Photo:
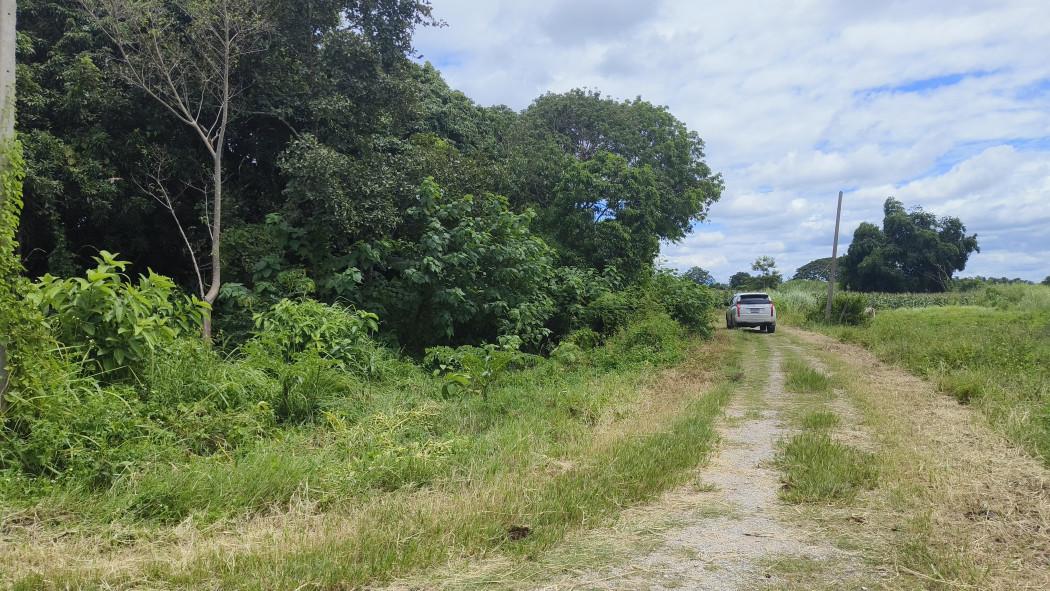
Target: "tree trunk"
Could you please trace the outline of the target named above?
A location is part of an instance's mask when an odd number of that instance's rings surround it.
[[[217,299],[221,285],[221,257],[220,248],[223,183],[222,157],[224,148],[221,138],[213,153],[213,191],[214,197],[210,233],[211,231],[211,261],[212,269],[210,286],[203,299],[212,306]],[[210,341],[212,334],[212,310],[206,313],[202,327],[204,341]]]
[[[16,41],[16,0],[0,0],[0,169],[5,168],[11,164],[5,160],[14,138],[15,106],[15,63]],[[0,413],[6,408],[4,396],[8,387],[9,379],[7,368],[7,353],[5,344],[0,341]],[[0,252],[0,257],[15,256],[13,252]],[[0,231],[10,231],[14,235],[16,228],[2,228]],[[7,197],[0,192],[0,200]],[[5,281],[7,277],[0,277],[0,281]],[[1,209],[4,204],[0,201]]]

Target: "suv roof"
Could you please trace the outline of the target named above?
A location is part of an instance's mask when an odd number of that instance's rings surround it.
[[[742,292],[734,295],[734,297],[764,297],[769,298],[768,293],[756,292]]]

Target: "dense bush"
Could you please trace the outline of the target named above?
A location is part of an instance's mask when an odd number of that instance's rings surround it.
[[[285,299],[278,302],[267,311],[255,316],[255,334],[245,347],[250,351],[290,363],[306,357],[317,356],[331,360],[338,367],[359,374],[370,374],[374,372],[374,358],[376,354],[376,346],[370,337],[378,328],[379,317],[372,313],[306,299],[296,301]]]
[[[626,326],[631,319],[643,309],[644,303],[640,298],[640,293],[634,290],[627,291],[605,292],[587,305],[583,312],[583,319],[590,328],[601,335],[609,335]]]
[[[620,281],[614,272],[602,274],[594,269],[566,266],[554,269],[550,286],[550,296],[553,307],[553,313],[547,324],[553,337],[560,338],[587,324],[604,324],[603,316],[607,311],[602,309],[613,302],[595,303],[601,298],[613,293]],[[613,318],[612,323],[618,326],[623,323]]]
[[[711,326],[711,315],[718,303],[716,293],[707,287],[668,272],[658,272],[652,278],[648,291],[669,316],[690,330],[706,335],[710,334]]]
[[[831,322],[835,324],[854,325],[861,325],[866,323],[871,319],[865,312],[868,305],[868,301],[864,294],[838,292],[834,296],[831,309]],[[821,322],[825,321],[827,301],[827,294],[818,297],[813,308],[809,310],[808,320],[815,322]]]
[[[511,212],[506,199],[497,195],[450,195],[429,178],[419,190],[417,201],[406,213],[404,228],[396,240],[381,241],[375,248],[383,252],[373,266],[365,269],[371,280],[364,286],[357,302],[367,309],[378,311],[404,346],[417,353],[432,344],[463,344],[494,341],[498,336],[516,335],[529,345],[537,345],[551,332],[545,326],[553,311],[548,292],[552,271],[551,254],[546,244],[528,229],[534,214]]]
[[[117,259],[115,255],[103,250],[95,260],[98,265],[82,278],[58,279],[47,274],[38,281],[27,299],[53,321],[59,339],[64,345],[81,349],[80,353],[95,363],[102,371],[111,372],[124,368],[137,369],[149,353],[179,336],[199,332],[203,313],[207,313],[207,304],[181,292],[170,278],[149,271],[134,284],[122,273],[130,263]]]
[[[608,346],[600,351],[599,362],[606,367],[615,367],[628,364],[647,363],[660,364],[678,361],[682,353],[682,344],[685,331],[682,325],[663,312],[653,312],[632,322],[620,330],[608,340]]]

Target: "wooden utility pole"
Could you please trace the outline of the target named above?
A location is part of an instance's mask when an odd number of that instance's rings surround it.
[[[839,237],[841,213],[842,208],[843,192],[840,190],[838,194],[838,199],[835,228],[833,244],[833,250],[830,271],[828,285],[828,293],[825,314],[825,321],[830,323],[831,319],[834,288],[837,278],[837,250]]]
[[[6,158],[14,138],[15,106],[15,64],[16,42],[16,0],[0,0],[0,171],[11,165]],[[7,352],[5,344],[0,341],[0,412],[4,407],[4,395],[8,387],[9,379],[7,368]],[[0,257],[15,256],[14,252],[0,252]],[[8,197],[0,193],[0,210],[5,205],[2,200]],[[7,279],[0,276],[0,281]],[[7,243],[3,239],[0,244]],[[15,232],[14,227],[9,230]]]

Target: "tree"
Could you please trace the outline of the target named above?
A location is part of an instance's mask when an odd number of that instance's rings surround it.
[[[538,98],[505,133],[506,186],[497,189],[507,194],[516,209],[534,208],[538,213],[537,230],[555,246],[565,264],[577,264],[582,261],[615,268],[629,276],[650,265],[662,240],[677,241],[687,236],[695,222],[705,220],[709,207],[721,196],[723,180],[706,165],[703,140],[665,109],[642,100],[616,101],[593,92],[577,89],[561,94],[547,94]],[[594,247],[602,247],[602,260],[594,256]],[[575,219],[566,228],[565,215]]]
[[[793,280],[829,281],[832,257],[824,257],[824,258],[816,259],[807,263],[796,270]],[[844,256],[839,256],[839,266],[843,265]]]
[[[364,270],[373,278],[362,288],[357,304],[378,314],[393,326],[401,344],[417,353],[433,343],[452,344],[495,341],[500,336],[519,336],[528,345],[536,346],[549,332],[544,325],[554,312],[548,292],[553,278],[549,247],[528,229],[534,215],[530,210],[520,214],[509,211],[506,198],[495,195],[450,195],[429,179],[420,187],[416,204],[406,212],[406,222],[398,239],[378,241],[373,248],[384,252],[373,268]]]
[[[540,223],[560,253],[562,264],[616,270],[627,277],[636,278],[649,268],[659,251],[660,235],[652,230],[659,225],[660,213],[657,206],[661,198],[655,173],[650,166],[632,167],[624,157],[602,151],[589,161],[570,161],[555,189],[552,203],[542,211]]]
[[[779,270],[776,269],[776,263],[774,258],[769,256],[760,256],[752,265],[752,270],[758,272],[758,275],[753,277],[753,283],[756,287],[766,289],[774,289],[783,282],[783,277]]]
[[[729,286],[734,289],[750,289],[756,279],[751,274],[742,271],[734,274],[730,277]]]
[[[1050,286],[1050,276],[1048,276],[1040,283],[1043,285],[1045,285]]]
[[[211,202],[209,225],[211,278],[206,284],[201,273],[201,265],[182,229],[178,216],[160,178],[155,179],[156,197],[163,200],[178,226],[192,258],[200,296],[209,304],[214,304],[221,286],[221,251],[223,208],[224,168],[228,127],[237,110],[237,99],[243,89],[238,70],[246,55],[261,50],[262,34],[267,27],[259,0],[207,0],[167,2],[163,0],[80,0],[83,7],[111,42],[118,57],[118,70],[127,82],[139,88],[194,132],[210,159],[210,184],[199,188],[203,202]],[[202,330],[204,338],[210,340],[212,327],[211,314],[205,314]]]
[[[951,285],[953,273],[964,269],[970,254],[979,250],[976,235],[966,235],[966,228],[957,217],[938,217],[919,208],[907,212],[901,202],[891,197],[884,204],[883,229],[869,223],[862,223],[858,228],[843,261],[843,281],[847,288],[857,291],[918,292],[946,291]]]
[[[682,276],[691,280],[700,285],[711,287],[716,283],[712,275],[706,270],[698,266],[694,266],[688,270]]]

